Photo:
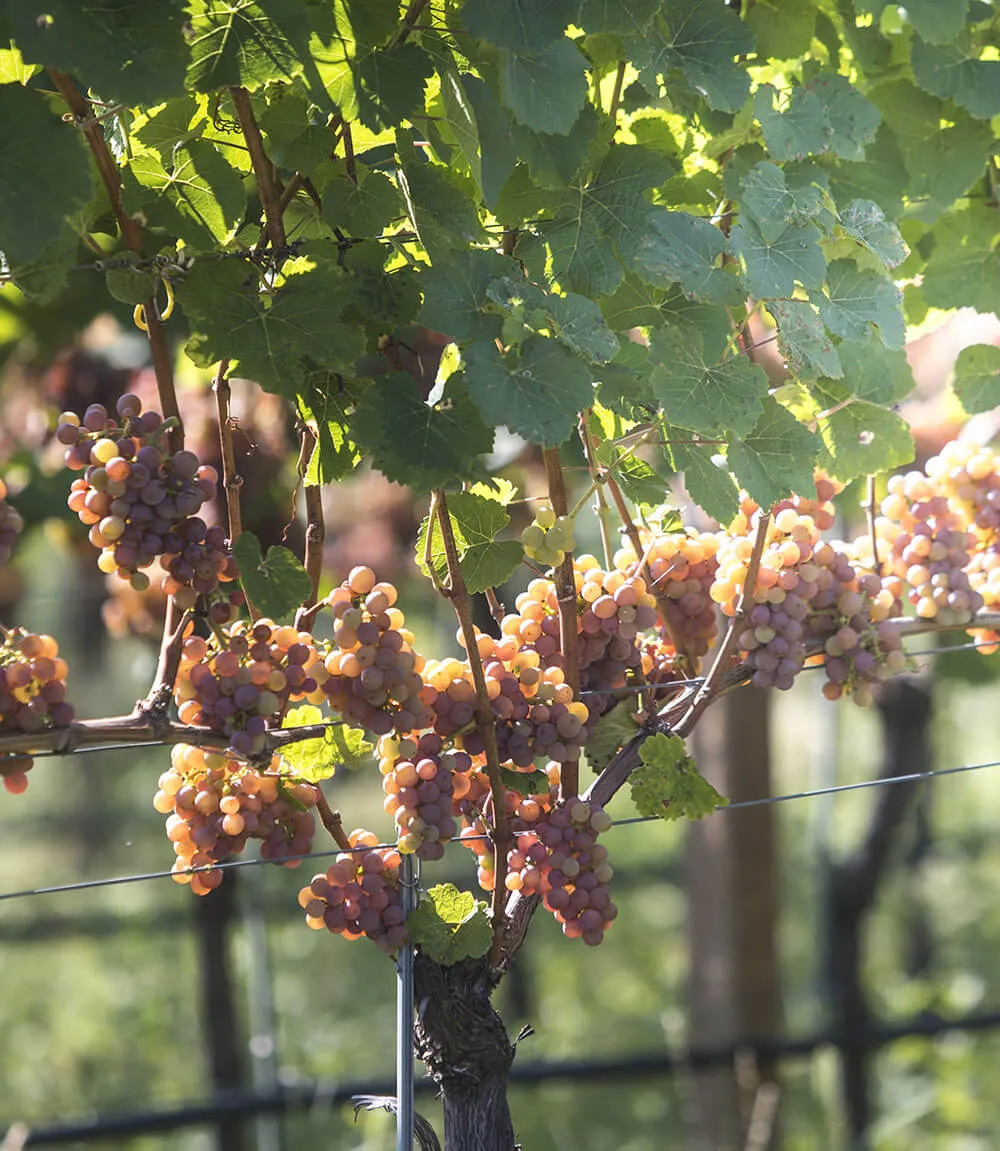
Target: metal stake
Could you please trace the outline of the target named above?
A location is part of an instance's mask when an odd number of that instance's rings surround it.
[[[414,1126],[414,997],[413,954],[412,945],[408,943],[399,950],[397,961],[398,984],[397,993],[397,1049],[396,1072],[397,1107],[397,1151],[412,1151]],[[407,916],[416,907],[417,887],[416,871],[413,854],[404,854],[401,859],[400,878],[402,908]]]

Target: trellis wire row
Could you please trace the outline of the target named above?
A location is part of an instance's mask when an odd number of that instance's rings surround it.
[[[999,760],[981,763],[880,778],[781,795],[741,801],[716,807],[715,814],[727,812],[884,786],[913,782],[981,770],[1000,766]],[[174,878],[179,872],[166,870],[0,893],[0,902],[21,898],[115,886],[155,879]],[[349,851],[360,853],[380,849],[395,850],[396,843],[381,843],[347,849],[339,848],[288,857],[284,860],[247,859],[226,861],[206,867],[184,869],[184,874],[193,874],[204,871],[257,866],[269,864],[327,858]],[[640,816],[615,821],[611,828],[659,821],[657,817]],[[447,847],[490,838],[484,835],[450,840]],[[524,829],[513,834],[530,834],[532,829]]]

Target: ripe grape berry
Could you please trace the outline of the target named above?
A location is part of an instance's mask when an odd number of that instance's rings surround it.
[[[444,844],[456,835],[458,828],[452,814],[454,753],[434,754],[441,751],[442,741],[431,732],[420,740],[382,737],[378,744],[379,764],[386,796],[384,808],[394,819],[398,832],[397,848],[401,853],[414,854],[423,861],[436,861],[444,856]]]

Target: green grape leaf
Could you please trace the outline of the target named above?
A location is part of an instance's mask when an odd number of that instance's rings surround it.
[[[996,345],[980,345],[966,346],[959,354],[955,364],[953,385],[955,393],[966,412],[970,414],[991,410],[1000,404],[1000,349]]]
[[[534,0],[468,0],[461,11],[461,20],[470,35],[500,48],[506,48],[519,53],[531,53],[548,43],[561,37],[569,24],[575,23],[581,0],[550,0],[541,6]]]
[[[135,136],[145,148],[156,151],[164,162],[168,162],[175,146],[198,134],[205,123],[204,119],[192,126],[198,111],[198,101],[194,96],[186,95],[169,100],[154,112],[133,132]]]
[[[172,150],[169,172],[151,152],[136,156],[129,169],[145,193],[140,195],[139,204],[150,227],[165,229],[170,235],[182,238],[186,245],[195,250],[213,250],[231,240],[242,223],[246,212],[246,193],[240,174],[225,161],[214,146],[206,141],[194,139]]]
[[[480,342],[473,343],[463,353],[471,395],[487,423],[492,426],[506,425],[510,430],[541,446],[555,446],[565,441],[574,430],[578,412],[589,405],[593,398],[591,373],[586,364],[554,340],[541,336],[533,336],[524,342],[519,355],[513,351],[502,358],[494,346]]]
[[[264,557],[258,538],[251,532],[244,530],[233,546],[233,553],[240,570],[240,583],[248,598],[262,615],[278,622],[289,619],[310,593],[312,588],[310,577],[293,553],[282,546],[272,546]]]
[[[907,257],[909,250],[896,225],[887,220],[881,208],[871,200],[855,199],[840,212],[840,222],[846,233],[878,257],[887,267],[894,268]]]
[[[838,378],[844,374],[837,350],[813,306],[804,300],[773,300],[766,305],[777,325],[778,345],[793,374],[814,378],[820,376]]]
[[[296,776],[308,782],[317,783],[334,776],[338,767],[355,770],[370,760],[375,746],[365,738],[363,731],[343,723],[326,725],[322,737],[297,741],[282,745],[279,757]],[[326,722],[321,709],[310,704],[289,709],[282,721],[282,729],[292,729]]]
[[[140,304],[156,295],[159,280],[153,269],[129,267],[131,268],[110,268],[105,273],[105,281],[109,294],[115,299],[128,304]],[[131,252],[126,258],[134,265],[140,257]]]
[[[1000,61],[970,58],[960,42],[935,46],[925,43],[918,35],[913,41],[911,56],[914,79],[921,88],[935,96],[953,100],[976,118],[987,119],[1000,113]]]
[[[826,259],[819,245],[820,233],[813,223],[802,226],[788,225],[774,241],[768,242],[761,233],[755,220],[747,216],[740,221],[731,233],[731,247],[744,263],[746,281],[751,293],[758,298],[769,298],[792,295],[796,281],[807,288],[819,288],[822,284],[826,269]]]
[[[819,154],[826,149],[827,131],[826,119],[821,101],[815,93],[800,87],[793,90],[786,109],[775,108],[775,100],[779,95],[776,89],[768,84],[763,84],[756,91],[753,103],[755,116],[760,123],[769,154],[774,160],[781,161],[800,159],[808,154]]]
[[[610,238],[602,235],[592,214],[573,208],[562,212],[553,223],[543,225],[539,230],[549,249],[552,276],[563,288],[591,297],[613,292],[623,279],[623,269]],[[523,250],[519,243],[517,255]]]
[[[613,467],[615,476],[624,494],[634,502],[654,506],[662,502],[667,494],[668,482],[646,462],[633,454],[623,455],[612,441],[604,441],[599,444],[596,451],[597,461],[604,467]]]
[[[726,237],[708,221],[684,212],[656,211],[648,215],[646,231],[630,254],[632,267],[639,276],[655,285],[667,287],[678,281],[686,295],[722,304],[735,304],[745,298],[739,280],[716,265],[727,246]]]
[[[517,266],[511,259],[494,252],[471,249],[459,251],[423,270],[420,282],[424,297],[419,319],[425,326],[448,335],[455,340],[491,340],[500,335],[500,318],[485,311],[491,302],[487,290],[495,278],[517,275]]]
[[[241,86],[253,91],[272,81],[291,81],[302,72],[302,61],[309,58],[308,44],[310,33],[307,11],[298,0],[237,0],[233,3],[222,0],[188,0],[189,28],[187,35],[191,56],[185,86],[194,91],[211,92],[227,86]]]
[[[600,126],[600,122],[592,104],[586,103],[568,133],[560,134],[534,131],[516,122],[507,121],[508,145],[527,166],[532,179],[543,187],[565,191],[565,185],[573,183],[588,158],[588,151]]]
[[[66,285],[68,273],[78,261],[78,236],[68,223],[64,223],[57,235],[42,251],[38,257],[31,261],[12,264],[10,270],[13,281],[26,299],[36,304],[47,304],[56,298]]]
[[[789,188],[784,171],[776,165],[765,161],[757,163],[743,178],[740,184],[741,204],[744,216],[749,213],[756,222],[761,237],[769,244],[777,241],[789,224],[802,225],[817,215],[822,207],[822,196],[819,189],[811,185]]]
[[[502,503],[472,491],[450,494],[447,500],[460,565],[469,593],[478,593],[503,585],[523,559],[523,549],[519,543],[512,541],[498,541],[495,537],[509,525],[510,518]],[[438,578],[444,583],[448,574],[440,527],[435,523],[430,559]],[[419,530],[416,551],[418,565],[425,575],[429,575],[424,559],[429,522],[426,516]]]
[[[329,157],[332,147],[332,135],[324,121],[314,122],[310,116],[309,101],[293,93],[286,93],[279,98],[273,99],[258,117],[259,126],[267,136],[268,154],[275,164],[290,171],[311,172]]]
[[[339,228],[354,237],[378,237],[385,227],[402,214],[402,205],[398,192],[389,177],[380,172],[359,173],[357,182],[344,178],[336,178],[323,191],[323,218],[334,228]]]
[[[650,327],[659,325],[664,320],[663,305],[667,294],[664,290],[653,286],[633,275],[628,275],[616,291],[599,299],[598,303],[609,327],[614,331],[623,332],[635,327]]]
[[[450,377],[440,400],[433,404],[423,401],[417,380],[407,372],[393,372],[379,378],[365,392],[357,406],[351,424],[351,437],[362,450],[371,454],[374,465],[390,480],[409,486],[415,493],[420,494],[455,480],[480,478],[486,473],[478,457],[490,452],[493,446],[493,432],[483,422],[459,376]]]
[[[41,93],[14,85],[0,86],[0,185],[0,249],[12,265],[32,262],[38,258],[59,234],[65,218],[88,201],[91,193],[91,171],[82,134],[50,112]]]
[[[634,701],[622,700],[590,726],[585,748],[586,761],[595,773],[600,773],[623,746],[639,732],[639,727],[633,716],[635,705]]]
[[[498,217],[507,220],[512,218],[499,210],[501,192],[510,176],[518,157],[518,151],[511,138],[511,126],[508,116],[486,83],[469,73],[462,73],[459,78],[462,91],[474,111],[478,168],[474,167],[474,176],[478,179],[484,202]],[[467,159],[472,167],[473,160],[467,155]],[[565,137],[553,137],[561,142]]]
[[[874,474],[904,466],[914,459],[913,439],[908,425],[900,416],[884,407],[861,400],[852,400],[850,391],[839,382],[823,380],[811,388],[816,399],[829,414],[818,418],[818,431],[823,443],[818,464],[834,478],[846,483],[862,475]]]
[[[651,377],[653,391],[668,420],[707,435],[728,434],[744,435],[750,433],[760,416],[768,385],[764,370],[744,356],[735,355],[718,362],[706,362],[702,339],[694,332],[686,332],[675,325],[666,325],[652,333],[649,354],[655,365]]]
[[[903,349],[887,349],[875,333],[870,333],[865,343],[845,342],[840,345],[839,349],[843,372],[842,385],[862,400],[878,404],[888,405],[906,398],[915,386],[912,370]]]
[[[27,64],[18,48],[14,46],[12,41],[9,41],[9,48],[0,48],[0,84],[15,83],[25,85],[31,78],[42,70],[42,66],[38,64]]]
[[[356,92],[359,120],[372,131],[394,127],[424,107],[424,84],[434,72],[432,60],[423,49],[413,42],[405,42],[387,50],[376,49],[360,58],[357,65]]]
[[[947,3],[942,3],[938,0],[908,0],[904,10],[906,19],[916,30],[922,39],[932,44],[944,44],[952,40],[964,29],[968,16],[969,0],[951,0]]]
[[[819,439],[771,396],[764,399],[764,410],[752,431],[744,437],[729,435],[728,463],[738,482],[762,508],[766,508],[795,492],[807,491],[812,481],[815,462],[820,449]]]
[[[406,925],[410,940],[433,961],[443,966],[451,966],[464,959],[482,957],[489,949],[493,938],[485,901],[477,901],[471,892],[460,891],[455,885],[448,883],[430,888],[417,907],[408,917]]]
[[[350,410],[354,398],[344,391],[343,380],[334,372],[317,372],[307,374],[297,398],[301,417],[312,426],[317,439],[317,446],[310,457],[304,478],[305,486],[321,486],[339,480],[353,471],[361,459],[361,453],[349,436]]]
[[[669,821],[685,818],[691,820],[700,819],[727,805],[729,801],[718,793],[698,771],[693,760],[687,755],[683,741],[679,736],[657,733],[645,741],[639,752],[642,766],[633,771],[629,778],[632,798],[640,814],[648,818],[656,817]]]
[[[880,111],[842,75],[826,72],[818,72],[809,79],[807,87],[819,97],[822,104],[828,132],[826,147],[832,154],[842,159],[859,161],[865,158],[865,145],[873,141],[881,120]]]
[[[886,346],[892,348],[901,348],[905,340],[905,327],[901,310],[901,293],[891,281],[870,270],[861,268],[851,260],[844,259],[834,261],[829,265],[827,279],[827,293],[810,292],[810,299],[818,308],[822,320],[833,333],[846,339],[864,341],[872,327],[877,330]]]
[[[639,146],[614,145],[605,158],[593,182],[583,190],[584,209],[593,219],[601,233],[610,237],[623,251],[635,245],[646,228],[648,218],[654,210],[644,191],[664,185],[678,170],[676,163],[664,155]]]
[[[738,512],[740,499],[737,487],[727,468],[717,465],[712,458],[718,447],[711,444],[699,445],[692,430],[671,425],[666,428],[665,439],[675,469],[683,474],[685,488],[693,501],[720,524],[728,524]]]
[[[434,259],[448,249],[461,248],[482,238],[482,231],[470,181],[462,178],[445,167],[420,160],[406,133],[401,132],[396,135],[402,163],[400,189],[422,243]]]
[[[350,298],[351,278],[342,269],[330,266],[290,277],[283,287],[265,300],[254,286],[245,284],[245,269],[234,265],[198,263],[176,292],[192,327],[186,350],[197,365],[207,367],[224,358],[237,356],[240,373],[268,390],[287,395],[294,392],[302,376],[297,357],[308,356],[321,366],[350,375],[364,349],[361,331],[335,321]]]
[[[462,155],[469,168],[472,179],[478,189],[482,193],[482,150],[480,146],[478,127],[475,109],[462,82],[462,78],[455,68],[449,66],[440,68],[440,92],[448,125]]]
[[[814,4],[800,0],[759,0],[746,12],[745,19],[755,36],[759,58],[792,59],[797,60],[806,55],[809,49],[816,24],[817,13]]]
[[[1000,308],[1000,254],[996,247],[1000,232],[996,211],[981,204],[970,204],[943,218],[933,231],[935,244],[925,269],[922,287],[924,298],[929,306],[951,309],[968,305],[984,313]]]
[[[587,61],[573,42],[562,36],[540,51],[521,53],[500,49],[500,93],[502,102],[518,122],[535,131],[563,135],[572,129],[586,101],[587,95],[586,74]]]
[[[624,38],[629,56],[638,69],[641,82],[650,92],[656,92],[659,78],[680,67],[691,88],[704,95],[711,108],[731,112],[738,111],[748,96],[749,80],[746,72],[734,59],[754,51],[754,37],[748,26],[726,5],[692,0],[668,0],[657,7],[655,19],[637,33],[631,32]]]
[[[25,61],[72,72],[106,100],[130,104],[152,105],[183,92],[187,51],[182,30],[186,16],[184,0],[160,0],[156,3],[137,4],[132,0],[45,0],[44,4],[16,0],[5,5],[11,32]]]
[[[500,774],[504,788],[525,796],[531,795],[548,794],[550,785],[548,778],[544,771],[536,770],[529,772],[518,771],[507,768],[501,767]]]
[[[564,296],[547,296],[547,304],[555,321],[555,337],[572,351],[598,363],[605,363],[613,359],[619,348],[619,341],[607,325],[599,307],[595,302],[585,297],[571,293]]]

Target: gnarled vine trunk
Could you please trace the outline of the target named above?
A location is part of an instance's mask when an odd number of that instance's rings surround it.
[[[417,1053],[441,1092],[444,1116],[444,1151],[514,1151],[515,1137],[507,1099],[507,1081],[515,1052],[503,1023],[489,1000],[497,982],[490,972],[486,959],[466,960],[445,968],[418,952],[414,963]]]

